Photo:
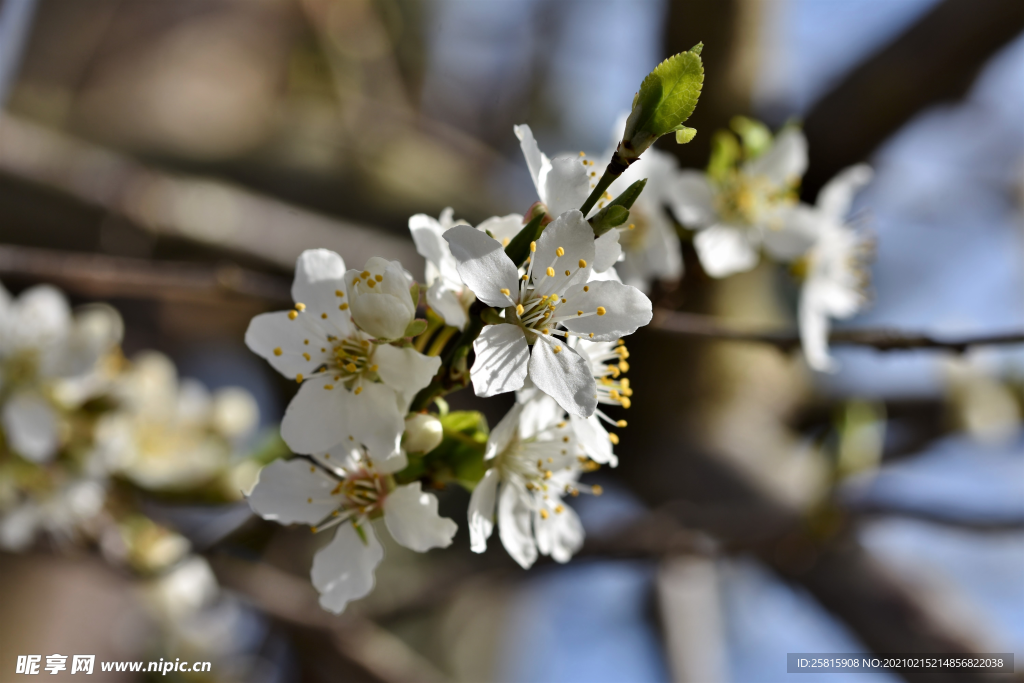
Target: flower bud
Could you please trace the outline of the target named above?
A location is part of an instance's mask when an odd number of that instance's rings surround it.
[[[401,338],[415,317],[416,306],[410,295],[413,280],[398,261],[391,261],[378,257],[371,257],[362,271],[351,270],[346,273],[352,317],[355,323],[366,332],[380,340],[392,340]]]
[[[423,413],[415,413],[408,416],[405,421],[405,431],[403,441],[403,446],[407,452],[427,453],[439,446],[443,439],[443,428],[439,419],[435,416]]]

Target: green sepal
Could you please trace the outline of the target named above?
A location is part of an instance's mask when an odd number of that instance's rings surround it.
[[[730,126],[739,136],[742,143],[744,158],[749,160],[760,156],[772,146],[773,137],[769,128],[761,122],[742,116],[736,116],[730,121]]]
[[[646,178],[635,181],[614,199],[610,202],[608,206],[620,206],[626,209],[630,209],[645,187],[647,182]]]
[[[419,283],[414,282],[410,289],[410,294],[412,302],[414,307],[418,307],[419,303],[420,293],[420,287]]]
[[[546,213],[539,213],[526,225],[519,232],[509,243],[505,248],[505,253],[518,268],[525,262],[530,253],[530,243],[538,239],[544,228],[543,223]]]
[[[416,337],[425,331],[428,326],[428,321],[423,319],[414,319],[407,327],[403,335],[405,337]]]
[[[481,318],[485,324],[490,325],[502,324],[502,323],[506,322],[500,315],[496,309],[488,308],[481,312]]]
[[[408,467],[396,475],[396,482],[403,484],[426,478],[440,484],[454,482],[471,491],[482,477],[486,469],[483,458],[489,433],[486,417],[476,411],[455,411],[439,416],[444,432],[443,442],[424,457],[410,456]]]
[[[360,538],[364,545],[369,546],[369,541],[367,535],[365,531],[361,525],[353,523],[353,527]]]
[[[625,223],[629,216],[629,210],[620,205],[609,204],[596,213],[589,221],[594,233],[595,237],[599,237],[614,228]]]
[[[700,95],[704,76],[702,63],[699,56],[700,46],[695,46],[694,51],[682,52],[663,61],[643,81],[634,99],[633,108],[627,120],[622,142],[637,156],[661,136],[676,130],[678,126],[687,120],[695,108]]]
[[[741,147],[736,137],[727,130],[717,130],[713,136],[711,143],[712,149],[707,170],[708,175],[713,179],[719,181],[724,180],[735,167],[741,156]]]
[[[675,132],[675,139],[678,144],[684,144],[688,143],[694,139],[697,133],[696,129],[684,126],[680,126]]]

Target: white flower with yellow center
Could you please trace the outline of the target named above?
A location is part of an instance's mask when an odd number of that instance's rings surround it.
[[[751,269],[757,265],[762,244],[773,256],[787,260],[797,256],[790,243],[785,209],[796,204],[795,190],[807,166],[807,143],[801,131],[791,128],[780,133],[770,148],[761,155],[746,162],[720,182],[712,181],[704,172],[682,170],[669,196],[669,202],[674,213],[681,223],[699,231],[694,238],[694,245],[704,270],[713,277],[724,277]]]
[[[801,207],[799,215],[805,228],[814,238],[814,244],[797,265],[805,276],[798,305],[798,315],[802,345],[809,365],[817,371],[834,372],[839,366],[829,353],[828,339],[830,328],[829,318],[848,318],[860,310],[867,302],[866,288],[869,277],[865,264],[873,252],[872,240],[845,223],[855,193],[872,178],[871,169],[865,165],[857,165],[841,172],[820,191],[816,207]]]
[[[86,307],[73,316],[64,295],[53,286],[41,285],[28,289],[15,299],[0,285],[0,400],[3,404],[0,417],[7,445],[22,457],[40,463],[51,460],[60,448],[60,422],[58,394],[75,392],[60,392],[62,383],[87,381],[98,369],[99,361],[117,347],[123,333],[123,323],[115,310],[107,306],[97,305]]]
[[[252,509],[264,518],[286,524],[295,523],[310,524],[315,532],[337,526],[334,540],[315,554],[311,572],[312,582],[319,592],[321,607],[335,613],[341,613],[349,602],[366,596],[374,586],[374,570],[385,554],[370,522],[380,517],[396,542],[417,552],[449,546],[457,529],[454,521],[438,516],[438,502],[435,495],[421,491],[421,481],[397,487],[391,474],[406,467],[406,457],[400,453],[376,464],[357,449],[338,448],[315,457],[315,464],[307,459],[277,460],[263,469],[249,499]]]
[[[490,466],[472,494],[468,514],[472,550],[480,554],[485,551],[496,521],[501,541],[509,555],[524,568],[529,568],[540,553],[564,563],[582,546],[584,534],[579,518],[562,500],[565,495],[577,495],[581,491],[600,494],[600,487],[589,487],[579,483],[578,478],[587,461],[580,457],[574,431],[563,418],[563,411],[548,397],[542,395],[525,403],[517,403],[492,431],[486,444],[485,460]]]
[[[571,414],[589,418],[597,404],[597,388],[588,363],[566,341],[573,336],[598,341],[612,341],[629,334],[652,319],[651,301],[638,289],[613,281],[590,281],[595,250],[593,230],[578,210],[568,210],[556,218],[532,246],[528,270],[522,276],[499,242],[468,226],[456,226],[444,234],[458,263],[458,273],[480,300],[491,307],[504,308],[504,323],[485,326],[474,344],[476,359],[470,373],[477,396],[488,396],[521,389],[528,374],[535,385]]]
[[[390,265],[378,273],[347,271],[340,255],[323,249],[305,251],[298,260],[292,294],[296,303],[293,310],[262,314],[253,319],[246,333],[246,344],[285,376],[296,379],[302,385],[288,407],[281,425],[281,436],[295,453],[321,453],[342,442],[364,445],[375,459],[382,460],[397,452],[409,404],[417,392],[428,384],[440,366],[440,359],[421,354],[413,349],[378,343],[354,325],[350,308],[349,286],[357,279],[362,289],[372,291],[369,280],[389,287],[381,297],[364,291],[359,297],[366,313],[383,327],[394,323],[386,318],[392,314],[405,317],[400,287],[392,287],[389,278],[402,279]],[[411,301],[407,287],[404,291],[405,301]],[[388,313],[374,312],[375,304]]]
[[[438,220],[421,213],[409,218],[409,229],[419,254],[426,259],[425,279],[428,286],[426,297],[428,305],[442,317],[447,325],[463,330],[468,320],[468,309],[475,300],[473,293],[462,280],[457,269],[457,263],[442,235],[456,225],[470,225],[464,221],[454,221],[452,208],[445,208]],[[523,226],[521,215],[511,214],[506,216],[489,218],[476,228],[493,237],[506,246]]]

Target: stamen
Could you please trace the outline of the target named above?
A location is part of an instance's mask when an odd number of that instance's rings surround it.
[[[578,264],[580,268],[584,268],[587,266],[587,262],[583,259],[578,260]]]
[[[596,312],[598,316],[602,316],[606,314],[606,309],[602,306],[598,306],[596,310]]]
[[[557,257],[561,257],[563,256],[565,252],[564,248],[560,246],[556,250],[556,255]]]
[[[305,310],[306,307],[304,303],[296,303],[294,307],[297,311],[301,312]]]
[[[288,316],[290,320],[295,320],[298,316],[298,312],[294,310],[292,310],[288,312]]]
[[[273,352],[275,356],[281,356],[283,352],[281,348],[277,347],[273,349]]]

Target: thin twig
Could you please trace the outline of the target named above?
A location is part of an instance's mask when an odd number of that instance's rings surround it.
[[[956,338],[938,339],[928,334],[883,329],[836,330],[830,334],[830,344],[869,347],[881,351],[927,349],[939,349],[962,353],[972,346],[991,345],[1024,344],[1024,331]],[[786,351],[799,347],[800,339],[797,333],[789,331],[743,329],[735,325],[718,321],[709,316],[657,309],[650,327],[686,337],[769,344]]]
[[[902,518],[960,530],[982,533],[1018,533],[1024,530],[1024,517],[997,517],[956,513],[945,510],[889,505],[877,503],[858,504],[846,506],[855,517],[864,520]]]

